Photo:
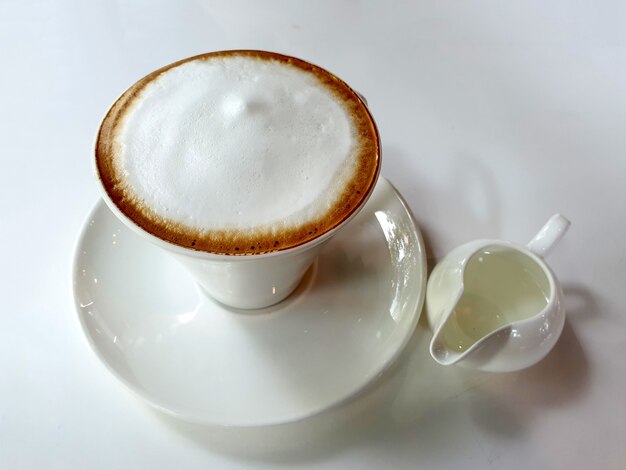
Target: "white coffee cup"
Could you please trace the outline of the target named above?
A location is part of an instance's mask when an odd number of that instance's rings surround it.
[[[280,249],[244,254],[226,254],[197,249],[173,242],[146,229],[115,202],[110,193],[110,186],[103,178],[101,169],[96,158],[95,172],[101,188],[103,199],[114,214],[129,228],[176,258],[192,275],[205,292],[218,301],[232,307],[246,309],[253,309],[266,307],[285,299],[297,286],[327,241],[347,224],[361,209],[373,191],[380,171],[380,150],[379,137],[373,120],[367,109],[365,99],[330,73],[297,59],[261,51],[228,51],[224,53],[211,53],[216,54],[248,53],[275,56],[319,70],[321,74],[327,74],[329,79],[340,83],[358,106],[371,124],[375,137],[376,159],[373,176],[367,184],[356,188],[361,199],[342,214],[331,228],[316,235],[298,244]],[[124,97],[124,93],[112,107],[113,110]],[[96,138],[96,154],[100,136],[102,129]],[[111,111],[110,109],[103,121],[103,125]],[[161,72],[157,71],[142,80]],[[191,58],[179,63],[195,59]]]

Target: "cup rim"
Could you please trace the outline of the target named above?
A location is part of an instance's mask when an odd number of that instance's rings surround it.
[[[382,164],[382,149],[379,129],[364,97],[343,80],[324,68],[300,58],[271,51],[252,49],[229,49],[198,54],[175,61],[150,72],[122,91],[106,110],[99,122],[98,129],[95,134],[92,146],[93,151],[92,168],[96,178],[101,196],[109,208],[125,225],[135,232],[145,237],[154,244],[170,251],[194,257],[229,260],[240,259],[252,259],[263,258],[291,253],[313,247],[328,239],[355,216],[364,206],[372,194],[380,176]],[[189,247],[166,240],[152,233],[140,225],[123,211],[113,200],[107,190],[103,180],[98,162],[98,143],[103,123],[114,107],[131,86],[151,75],[183,63],[219,53],[256,53],[267,54],[279,58],[297,61],[315,67],[334,79],[342,83],[363,106],[368,120],[372,125],[377,146],[376,166],[370,183],[359,203],[355,205],[339,219],[327,230],[322,232],[307,240],[285,248],[255,253],[222,253],[202,250]]]

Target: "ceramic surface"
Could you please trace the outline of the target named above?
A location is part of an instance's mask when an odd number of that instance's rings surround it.
[[[240,426],[266,425],[290,421],[312,415],[345,400],[374,379],[394,360],[410,337],[419,318],[425,291],[426,272],[423,242],[411,216],[393,187],[381,179],[368,203],[349,225],[329,242],[292,296],[273,307],[252,312],[225,307],[199,291],[190,275],[176,261],[142,239],[119,222],[102,201],[97,204],[88,219],[76,251],[74,278],[75,302],[84,333],[98,356],[116,377],[147,402],[168,413],[193,422]]]

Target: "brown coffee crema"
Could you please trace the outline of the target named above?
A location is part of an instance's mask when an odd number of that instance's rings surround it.
[[[362,99],[344,82],[326,70],[299,59],[271,52],[247,50],[234,50],[208,53],[192,57],[173,63],[151,73],[137,82],[124,92],[108,111],[97,134],[95,149],[97,173],[108,196],[124,215],[145,231],[161,239],[183,247],[215,254],[238,255],[250,255],[290,249],[315,239],[335,228],[352,215],[372,192],[380,170],[381,157],[379,135],[373,119]],[[353,177],[345,186],[337,202],[320,217],[296,227],[277,230],[242,229],[230,230],[191,227],[179,222],[170,220],[158,214],[132,192],[114,162],[117,150],[116,139],[124,117],[144,88],[163,73],[186,62],[208,60],[218,57],[225,58],[238,56],[248,57],[262,60],[279,62],[316,76],[319,82],[335,95],[345,107],[356,131],[356,170]]]

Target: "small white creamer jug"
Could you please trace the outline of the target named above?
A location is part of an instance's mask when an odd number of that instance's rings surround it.
[[[562,331],[565,318],[561,288],[555,276],[543,259],[569,229],[570,221],[556,213],[526,247],[500,240],[479,240],[467,243],[453,250],[435,267],[428,281],[426,300],[427,317],[434,334],[430,346],[430,352],[433,358],[442,365],[457,364],[482,370],[503,372],[523,369],[541,360],[554,346]]]

